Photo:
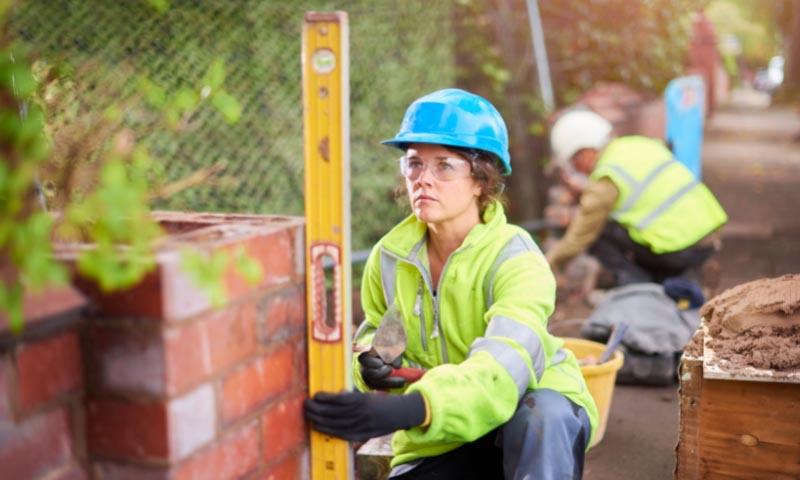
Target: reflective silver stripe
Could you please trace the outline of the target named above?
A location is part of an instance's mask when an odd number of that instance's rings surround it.
[[[700,183],[696,178],[694,180],[680,189],[668,198],[636,225],[636,229],[643,230],[659,216],[676,202],[684,195],[696,187]]]
[[[633,207],[633,206],[646,189],[662,171],[672,164],[675,160],[671,159],[663,162],[653,169],[643,181],[637,182],[619,167],[615,165],[613,168],[632,186],[632,191],[624,205],[614,213],[617,215],[621,215]]]
[[[615,165],[610,165],[606,168],[610,168],[623,178],[623,180],[633,187],[638,183],[636,179],[630,175],[627,171],[623,170],[621,166]]]
[[[527,389],[530,382],[530,372],[523,358],[514,348],[502,341],[494,339],[479,337],[472,343],[468,357],[478,352],[485,351],[489,353],[509,374],[517,386],[518,392],[518,398],[521,398]]]
[[[486,309],[488,310],[493,303],[493,289],[495,276],[501,265],[507,260],[530,251],[534,251],[542,255],[541,251],[529,236],[518,234],[511,238],[503,248],[496,258],[488,274],[484,280],[484,297],[486,300]]]
[[[562,348],[560,348],[552,358],[550,363],[551,367],[559,364],[564,361],[568,358],[568,355],[566,351]]]
[[[408,259],[413,262],[417,262],[417,256],[420,250],[425,243],[426,239],[426,236],[423,236],[421,240],[416,244],[410,253]]]
[[[532,328],[511,318],[497,315],[493,317],[490,322],[485,333],[485,337],[503,337],[508,338],[520,344],[530,355],[537,382],[540,380],[545,368],[545,359],[540,337]]]
[[[381,247],[380,257],[381,275],[382,288],[387,308],[394,302],[395,282],[395,278],[397,266],[397,259],[393,255],[389,254]]]

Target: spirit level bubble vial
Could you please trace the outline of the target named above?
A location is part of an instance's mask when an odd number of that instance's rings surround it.
[[[306,246],[306,296],[308,320],[308,347],[309,395],[322,391],[338,392],[353,385],[350,371],[352,310],[351,301],[351,263],[350,230],[349,59],[348,18],[346,12],[307,12],[304,17],[302,51],[304,129]],[[315,480],[344,480],[353,478],[353,452],[348,442],[311,430],[310,435],[311,463],[311,478]]]

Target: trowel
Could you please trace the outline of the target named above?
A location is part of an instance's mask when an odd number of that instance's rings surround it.
[[[384,314],[373,338],[372,349],[376,355],[380,357],[389,366],[400,357],[407,347],[407,338],[400,312],[397,306],[393,303]],[[401,377],[408,383],[412,383],[420,379],[426,370],[408,367],[401,367],[399,368],[394,368],[390,376],[397,376]]]

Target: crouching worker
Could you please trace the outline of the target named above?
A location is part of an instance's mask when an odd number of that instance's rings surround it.
[[[575,110],[564,113],[553,126],[550,137],[552,149],[557,161],[562,164],[570,163],[576,170],[589,176],[590,182],[581,195],[578,213],[569,225],[563,238],[545,254],[550,264],[557,272],[571,259],[586,250],[600,261],[608,275],[605,288],[643,282],[663,283],[668,278],[681,276],[699,269],[718,247],[720,227],[728,220],[727,215],[709,189],[675,158],[662,141],[641,136],[613,137],[611,124],[596,113],[586,110]]]
[[[511,173],[507,128],[498,111],[486,99],[456,88],[431,93],[410,104],[396,138],[382,142],[403,150],[399,165],[413,214],[392,229],[374,248],[366,264],[362,285],[362,302],[366,317],[356,334],[356,343],[368,349],[385,312],[392,305],[399,310],[408,342],[401,364],[427,370],[420,380],[409,384],[380,359],[365,351],[354,359],[354,378],[360,392],[321,392],[305,402],[304,411],[315,430],[355,442],[394,432],[391,479],[457,478],[462,479],[581,479],[585,454],[597,425],[598,414],[573,353],[562,348],[563,341],[550,335],[546,328],[555,300],[555,280],[545,258],[525,230],[507,223],[502,202],[503,176]]]

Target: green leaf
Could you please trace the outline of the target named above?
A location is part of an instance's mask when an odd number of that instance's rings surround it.
[[[248,256],[243,247],[240,246],[236,253],[235,264],[237,270],[245,279],[250,286],[256,286],[263,276],[263,271],[260,264],[252,258]]]
[[[27,98],[32,94],[36,87],[36,82],[28,65],[21,63],[15,63],[3,70],[4,82],[5,84],[17,98]]]
[[[195,286],[202,290],[209,298],[213,306],[218,307],[224,305],[227,297],[222,280],[228,263],[228,256],[223,252],[217,252],[210,255],[188,248],[181,249],[181,267],[190,277]]]
[[[166,104],[166,100],[167,96],[165,90],[157,85],[146,77],[142,77],[139,81],[139,90],[143,95],[148,104],[157,109],[163,108]]]
[[[0,310],[4,311],[8,316],[9,322],[9,327],[12,333],[17,334],[22,333],[24,322],[22,304],[23,294],[22,285],[17,281],[10,284],[0,284]]]
[[[147,3],[156,11],[161,14],[165,13],[170,7],[170,4],[168,0],[146,0]]]
[[[202,85],[205,87],[210,87],[212,93],[221,87],[225,79],[225,70],[224,63],[221,58],[217,58],[211,63],[202,80]]]
[[[184,113],[196,108],[199,103],[200,99],[197,93],[187,88],[181,88],[176,94],[173,100],[172,104],[180,113]]]
[[[167,105],[163,111],[165,121],[169,127],[174,129],[178,127],[180,123],[180,114],[177,108],[171,105]]]
[[[237,99],[224,91],[217,91],[212,97],[212,103],[223,115],[228,123],[235,124],[241,116],[242,109]]]

